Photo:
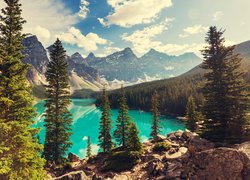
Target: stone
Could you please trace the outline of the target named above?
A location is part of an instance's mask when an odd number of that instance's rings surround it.
[[[54,178],[54,180],[90,180],[90,178],[86,176],[86,174],[82,171],[75,171],[68,173],[62,176]]]
[[[120,175],[116,174],[113,178],[112,180],[132,180],[132,178],[131,178],[127,175],[121,174],[123,175]]]
[[[149,161],[156,160],[161,160],[161,156],[158,154],[146,154],[148,155],[144,155],[142,158],[142,161],[147,161],[145,162]]]
[[[194,167],[195,171],[195,174],[190,177],[190,179],[200,179],[201,177],[204,179],[228,179],[232,180],[245,179],[250,179],[250,174],[249,170],[250,160],[248,156],[244,153],[238,150],[230,148],[217,148],[215,149],[210,149],[205,151],[199,152],[194,154],[191,161],[189,161],[193,163],[187,165],[190,167]]]
[[[80,160],[80,158],[76,155],[70,152],[68,155],[68,160],[71,162],[79,162]]]
[[[153,160],[149,162],[147,168],[148,175],[149,174],[153,176],[158,176],[164,173],[165,166],[164,165],[161,161],[157,160]]]
[[[192,132],[188,131],[184,131],[186,132],[183,132],[182,137],[184,140],[188,140],[191,136],[192,138]]]
[[[168,162],[167,164],[168,168],[166,172],[166,176],[169,178],[175,178],[173,179],[180,177],[182,173],[182,164],[179,162]]]
[[[171,140],[171,141],[175,141],[177,139],[174,132],[173,133],[169,133],[167,136],[167,138]]]
[[[183,131],[181,130],[179,130],[174,133],[174,134],[177,138],[181,138],[183,134]]]
[[[180,147],[178,151],[174,153],[171,154],[170,152],[167,152],[165,156],[166,159],[176,159],[181,157],[188,152],[188,149],[185,147]]]
[[[193,154],[193,153],[202,151],[214,148],[214,144],[213,143],[201,138],[197,136],[194,136],[190,138],[188,144],[188,149],[191,154]]]

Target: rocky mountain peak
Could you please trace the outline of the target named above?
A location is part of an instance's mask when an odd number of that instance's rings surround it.
[[[90,55],[87,56],[87,59],[91,59],[95,58],[94,52],[93,54],[92,52],[88,54]]]
[[[85,60],[80,53],[77,52],[72,55],[71,56],[71,60],[76,63],[79,64],[83,64],[81,63],[87,64],[86,58]]]

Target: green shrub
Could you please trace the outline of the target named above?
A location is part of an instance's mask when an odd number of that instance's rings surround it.
[[[105,158],[101,169],[103,170],[101,171],[108,171],[119,172],[131,169],[135,164],[137,164],[140,159],[141,155],[141,152],[132,151],[132,152],[123,151],[119,151],[117,152],[113,152],[109,157]]]
[[[157,152],[161,152],[169,150],[172,146],[168,143],[166,142],[158,142],[154,145],[153,150],[153,151]]]

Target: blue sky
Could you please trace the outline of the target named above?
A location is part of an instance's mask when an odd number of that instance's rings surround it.
[[[103,56],[122,49],[130,46],[139,57],[152,48],[165,53],[176,55],[192,51],[199,55],[199,51],[204,45],[204,39],[207,28],[211,25],[215,25],[226,30],[225,35],[228,45],[239,43],[245,41],[250,40],[250,16],[249,14],[250,0],[149,0],[50,0],[21,0],[23,7],[23,15],[27,22],[24,28],[24,32],[29,32],[37,35],[40,41],[46,46],[50,45],[58,37],[62,40],[68,53],[71,54],[77,51],[85,56],[92,52],[99,56]],[[1,0],[0,7],[5,6]]]

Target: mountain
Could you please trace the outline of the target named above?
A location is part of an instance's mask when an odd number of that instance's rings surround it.
[[[44,84],[46,80],[44,75],[46,71],[47,64],[49,63],[49,60],[47,56],[47,52],[43,46],[38,40],[36,36],[30,35],[23,40],[23,44],[25,47],[23,53],[25,57],[23,60],[24,63],[29,64],[32,66],[28,69],[27,76],[28,80],[32,83],[30,84],[39,85]]]
[[[201,59],[193,53],[186,53],[179,56],[171,56],[157,51],[153,49],[152,48],[149,52],[140,58],[140,64],[143,70],[143,72],[149,76],[156,76],[160,78],[160,79],[174,77],[184,73],[201,63]]]
[[[101,75],[105,77],[109,81],[116,81],[137,82],[142,79],[143,80],[152,79],[150,80],[168,78],[172,77],[177,76],[191,69],[197,65],[201,63],[201,59],[193,53],[186,53],[182,55],[178,56],[171,56],[157,51],[152,49],[146,54],[139,58],[136,56],[130,48],[125,48],[124,50],[117,52],[106,57],[97,57],[92,53],[86,58],[89,65],[93,67],[99,71]]]
[[[70,56],[67,56],[67,60],[69,65],[69,74],[71,89],[73,91],[83,89],[99,90],[102,86],[102,82],[108,83],[108,88],[115,88],[119,87],[121,83],[128,85],[136,84],[141,82],[150,81],[157,79],[163,79],[177,76],[189,70],[201,62],[201,59],[192,53],[188,53],[178,56],[171,56],[152,49],[142,57],[138,58],[130,48],[125,48],[124,50],[116,52],[105,57],[96,57],[92,52],[84,59],[81,54],[77,52]],[[23,44],[26,48],[23,52],[25,56],[23,62],[31,65],[28,71],[27,77],[31,84],[35,86],[41,86],[46,83],[45,77],[46,67],[49,62],[48,53],[41,43],[35,35],[30,35],[23,40]],[[50,45],[47,49],[51,49]]]
[[[124,81],[130,81],[128,82],[135,81],[139,80],[137,79],[143,76],[143,72],[140,66],[139,60],[130,48],[126,48],[122,51],[116,52],[106,57],[99,59],[101,58],[96,58],[92,55],[88,55],[87,59],[91,59],[93,60],[91,61],[96,63],[90,63],[93,67],[97,69],[100,73],[102,75],[109,81],[117,80]]]
[[[45,75],[47,65],[49,61],[48,55],[46,50],[38,39],[35,35],[30,35],[23,40],[23,44],[25,47],[23,53],[25,56],[23,62],[32,66],[28,69],[27,78],[37,92],[39,86],[41,92],[45,89],[40,87],[45,84],[46,84],[46,80]],[[69,65],[69,76],[71,88],[72,91],[79,89],[88,89],[97,90],[101,87],[99,74],[97,70],[89,66],[86,60],[78,53],[76,53],[71,56],[67,56],[67,60]]]
[[[186,108],[186,104],[189,96],[192,95],[196,100],[196,104],[202,105],[204,102],[200,88],[204,80],[203,74],[205,73],[205,70],[201,69],[201,63],[189,71],[177,77],[167,79],[144,83],[126,87],[124,89],[129,107],[133,109],[138,109],[138,107],[144,110],[149,111],[151,107],[151,98],[152,94],[156,91],[158,92],[161,106],[159,111],[163,114],[167,115],[171,114],[176,115],[185,115]],[[245,78],[248,83],[250,83],[250,41],[242,43],[235,46],[235,53],[239,53],[243,58],[242,65],[243,69],[247,72]],[[117,101],[117,97],[120,93],[119,90],[114,90],[109,93],[109,99],[111,103],[111,106],[115,108],[118,107]],[[97,105],[101,104],[100,103],[100,99],[97,99]]]

